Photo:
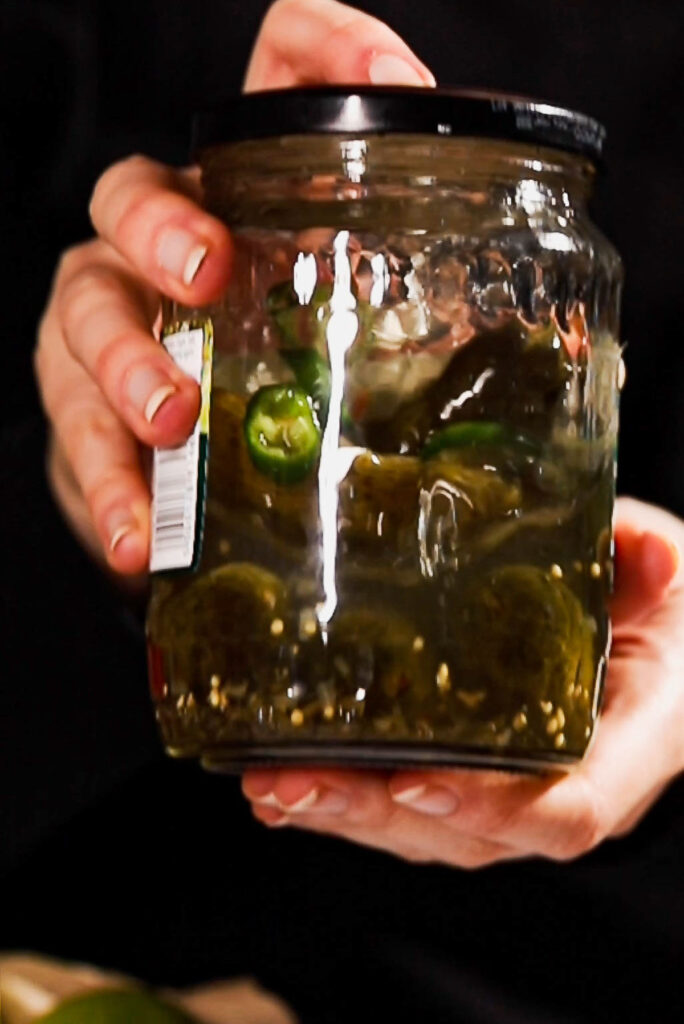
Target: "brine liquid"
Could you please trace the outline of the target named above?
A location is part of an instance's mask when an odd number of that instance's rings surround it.
[[[417,324],[410,297],[392,305],[393,320],[348,288],[346,303],[334,300],[340,289],[339,259],[322,304],[304,303],[290,320],[248,328],[215,314],[216,351],[209,440],[208,490],[202,560],[197,573],[156,577],[148,620],[153,692],[166,748],[180,756],[200,756],[209,767],[237,767],[251,761],[384,763],[433,762],[528,767],[572,763],[584,754],[595,728],[608,642],[607,597],[611,586],[617,344],[607,337],[573,346],[571,330],[525,323],[514,313],[498,316],[493,324],[472,318],[446,338],[440,320]],[[318,462],[306,479],[290,483],[270,478],[251,456],[244,423],[248,402],[261,386],[297,380],[283,352],[295,343],[318,352],[331,371]],[[482,425],[506,424],[501,438]],[[464,423],[461,433],[445,430]]]

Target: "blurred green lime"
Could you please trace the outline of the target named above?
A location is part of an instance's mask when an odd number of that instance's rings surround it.
[[[180,1010],[163,1003],[151,995],[142,992],[110,991],[91,992],[65,1001],[55,1010],[40,1019],[36,1024],[194,1024],[191,1018]]]

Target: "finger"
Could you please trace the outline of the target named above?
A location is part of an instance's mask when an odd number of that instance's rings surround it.
[[[91,250],[93,254],[66,280],[61,281],[57,289],[56,310],[68,352],[88,373],[134,434],[147,445],[171,445],[179,443],[190,433],[198,414],[200,398],[198,384],[182,372],[151,333],[150,318],[151,303],[136,281],[101,255],[106,248],[101,243],[95,243]],[[70,396],[60,384],[61,366],[55,365],[50,378],[51,393],[49,399],[53,414],[58,416],[62,404],[70,401]],[[41,328],[39,346],[50,346],[49,335],[54,328],[48,321],[47,330]]]
[[[288,87],[311,83],[350,83],[397,84],[435,86],[434,76],[395,32],[382,22],[368,14],[332,0],[277,0],[269,10],[258,35],[245,79],[245,91]]]
[[[54,422],[55,436],[60,449],[59,457],[64,459],[85,502],[104,557],[113,570],[128,575],[143,573],[147,569],[149,544],[149,492],[144,480],[136,441],[87,378],[74,389],[73,401],[68,410]]]
[[[678,548],[671,539],[648,529],[644,530],[636,523],[622,520],[615,525],[615,588],[611,603],[611,617],[616,628],[639,621],[660,605],[677,573],[679,562]]]
[[[386,776],[379,772],[361,772],[327,769],[284,769],[265,771],[246,771],[243,780],[243,792],[248,799],[285,813],[297,813],[313,809],[313,813],[342,815],[355,822],[373,820],[380,826],[383,817],[394,810],[387,796]]]
[[[462,835],[446,829],[439,823],[422,821],[415,815],[398,815],[394,826],[379,828],[374,825],[351,825],[342,818],[319,816],[306,813],[287,815],[274,809],[255,804],[252,808],[254,816],[265,825],[272,827],[292,826],[312,832],[331,836],[394,855],[415,863],[440,863],[465,869],[483,868],[503,861],[520,859],[525,856],[521,851],[469,835]]]
[[[293,1012],[279,997],[261,987],[259,983],[252,980],[230,978],[230,980],[216,980],[191,988],[164,990],[160,993],[171,1002],[180,1004],[195,1024],[297,1024]]]
[[[134,156],[110,167],[97,182],[90,204],[90,215],[97,234],[112,245],[150,286],[187,306],[203,305],[216,300],[223,294],[229,279],[233,256],[233,248],[229,232],[223,223],[200,208],[196,175],[176,171],[141,156]]]
[[[517,850],[519,854],[544,853],[563,855],[570,839],[583,847],[595,838],[584,821],[585,805],[563,793],[540,803],[545,795],[555,789],[553,780],[511,775],[503,772],[427,771],[399,772],[389,778],[378,778],[372,773],[288,770],[268,773],[246,773],[242,788],[248,798],[285,817],[284,823],[291,823],[292,815],[299,822],[325,816],[326,824],[336,823],[335,829],[372,825],[375,831],[382,831],[385,843],[390,836],[397,841],[427,828],[433,838],[434,826],[416,822],[436,822],[442,860],[448,856],[450,833],[455,832]],[[333,817],[329,811],[331,796],[345,798],[345,804]],[[397,835],[396,821],[402,825]]]
[[[292,826],[320,834],[328,835],[391,854],[416,863],[440,863],[467,869],[481,868],[507,860],[521,859],[524,855],[520,851],[471,836],[458,834],[436,823],[422,821],[415,815],[398,815],[395,826],[379,828],[374,825],[351,825],[343,818],[306,813],[286,814],[278,810],[258,804],[252,804],[252,811],[257,820],[270,827]]]
[[[134,438],[84,369],[71,358],[52,317],[44,331],[52,331],[50,342],[39,349],[37,359],[43,402],[52,423],[56,446],[54,483],[65,511],[76,506],[67,493],[72,483],[85,502],[93,528],[108,562],[115,571],[131,575],[143,572],[147,566],[149,543],[149,494],[140,463],[138,446]],[[82,523],[84,536],[89,537],[91,525]]]
[[[289,769],[269,772],[247,772],[243,780],[243,791],[253,803],[253,811],[258,820],[272,826],[293,825],[309,830],[333,835],[420,862],[437,861],[467,868],[480,867],[501,860],[521,857],[520,851],[470,835],[460,835],[437,820],[430,821],[395,804],[390,797],[385,773]]]
[[[516,849],[527,854],[542,854],[559,859],[566,859],[588,849],[595,841],[595,815],[584,792],[576,793],[563,788],[568,780],[564,778],[540,778],[511,775],[504,772],[439,770],[434,772],[398,772],[389,783],[390,793],[395,802],[427,817],[437,819],[462,834],[475,835]]]
[[[609,835],[616,822],[610,808],[604,801],[605,790],[597,790],[583,770],[569,776],[540,779],[521,777],[494,772],[443,771],[418,776],[414,773],[398,773],[390,783],[390,791],[395,801],[426,817],[437,818],[461,834],[475,835],[516,849],[527,854],[541,855],[558,860],[569,860],[588,852]]]

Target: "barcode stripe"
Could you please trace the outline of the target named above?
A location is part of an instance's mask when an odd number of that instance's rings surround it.
[[[200,447],[200,425],[198,421],[192,434],[185,444],[168,449],[154,449],[152,488],[152,524],[150,570],[155,571],[189,567],[193,562],[195,543]],[[204,331],[200,328],[172,333],[165,337],[163,344],[179,366],[199,383],[201,382],[204,339]]]

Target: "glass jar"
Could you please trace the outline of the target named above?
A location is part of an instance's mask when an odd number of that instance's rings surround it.
[[[587,205],[603,130],[588,118],[538,103],[490,95],[416,89],[350,88],[267,93],[241,97],[196,121],[196,144],[207,208],[231,227],[235,244],[233,277],[222,302],[198,310],[167,303],[164,314],[166,344],[182,360],[192,357],[203,384],[203,412],[190,447],[155,454],[153,570],[148,626],[152,688],[163,739],[171,755],[198,757],[208,768],[231,770],[252,763],[454,764],[522,769],[571,766],[585,754],[596,726],[610,635],[607,605],[612,576],[612,516],[621,360],[618,333],[622,263],[588,216]],[[181,459],[194,489],[185,490],[185,560],[162,557],[179,525],[169,510],[168,465]]]

